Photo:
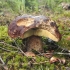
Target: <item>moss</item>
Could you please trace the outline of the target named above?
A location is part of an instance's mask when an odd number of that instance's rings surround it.
[[[0,50],[0,55],[3,59],[3,60],[7,66],[8,66],[9,70],[13,70],[11,69],[16,70],[53,70],[58,68],[58,70],[60,70],[59,67],[60,65],[61,70],[66,70],[65,66],[66,67],[70,67],[70,57],[65,55],[61,55],[55,54],[53,55],[56,56],[59,58],[65,58],[66,60],[66,64],[56,63],[50,64],[49,59],[45,57],[37,55],[36,54],[36,59],[33,59],[29,57],[27,59],[27,57],[22,55],[19,50],[15,49],[12,47],[10,45],[16,46],[17,47],[12,39],[8,36],[8,25],[7,27],[8,23],[6,22],[8,19],[10,21],[13,16],[9,15],[11,16],[9,18],[5,17],[4,18],[5,14],[4,16],[0,16],[1,20],[2,24],[1,22],[2,25],[5,24],[3,25],[5,26],[0,26],[0,42],[4,42],[8,44],[11,44],[9,45],[7,45],[0,43],[0,47],[4,48],[11,51],[8,52],[1,49]],[[53,9],[53,8],[54,7],[50,6],[54,12],[53,14],[50,12],[47,13],[49,14],[45,14],[50,17],[52,17],[50,18],[56,21],[58,26],[59,26],[59,30],[62,35],[62,37],[61,41],[60,41],[57,43],[56,44],[60,46],[62,48],[70,50],[70,39],[67,40],[67,39],[70,35],[70,11],[66,11],[61,8],[56,8],[59,6],[55,6],[57,7]],[[23,46],[22,40],[17,38],[16,41],[17,44],[21,49]],[[0,15],[3,15],[5,10],[1,8],[0,12],[1,11]],[[44,50],[46,53],[47,47],[46,43],[44,46]],[[56,48],[55,52],[60,52],[63,50],[57,49]],[[45,43],[47,42],[46,41],[43,37],[43,40],[41,40]],[[5,5],[1,3],[1,2],[0,0],[0,7],[2,7],[2,5]],[[7,3],[6,2],[5,7],[7,4],[8,9],[9,7]],[[15,9],[16,11],[14,12],[17,12],[17,10]],[[29,9],[30,8],[26,9],[29,10]],[[10,9],[11,11],[13,10],[11,9]],[[32,62],[31,64],[29,63]],[[51,0],[47,0],[49,1]],[[3,20],[7,20],[5,21]],[[18,10],[18,7],[17,8]],[[41,63],[42,62],[44,63]]]

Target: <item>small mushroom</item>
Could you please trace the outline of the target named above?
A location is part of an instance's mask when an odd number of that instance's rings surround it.
[[[60,60],[56,57],[51,57],[50,59],[50,63],[54,63],[59,61]]]
[[[61,62],[59,63],[65,64],[66,62],[66,61],[63,57],[62,59],[55,57],[51,57],[50,59],[50,63]]]
[[[31,37],[35,36],[33,37],[37,38],[35,37],[39,38],[38,37],[40,38],[41,37],[47,37],[53,40],[54,41],[59,42],[57,41],[61,40],[61,35],[55,22],[47,17],[43,16],[39,15],[41,16],[24,15],[22,16],[20,16],[15,19],[9,24],[8,29],[8,35],[12,38],[14,38],[19,37],[23,39]],[[33,39],[30,40],[33,41]],[[34,47],[34,46],[35,45],[31,46]],[[37,47],[38,49],[38,44]]]
[[[67,63],[66,62],[66,61],[63,57],[61,60],[62,65],[63,64]]]

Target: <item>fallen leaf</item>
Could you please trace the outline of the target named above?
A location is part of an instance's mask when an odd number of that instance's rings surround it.
[[[25,55],[28,57],[35,57],[35,54],[32,52],[25,52]]]

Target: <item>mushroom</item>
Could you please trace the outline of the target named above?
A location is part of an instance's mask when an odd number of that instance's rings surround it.
[[[66,62],[67,61],[63,58],[61,59],[53,56],[53,57],[50,58],[50,63],[61,62],[59,63],[65,64]]]
[[[42,46],[41,42],[42,44],[40,37],[47,37],[53,40],[54,41],[59,42],[57,41],[61,40],[61,35],[59,31],[55,21],[52,20],[47,17],[41,15],[39,16],[25,15],[21,15],[23,16],[18,16],[15,20],[14,19],[10,25],[9,23],[8,30],[8,34],[11,38],[15,38],[19,37],[23,39],[28,38],[30,39],[28,43],[26,44],[33,44],[28,46],[29,48],[32,47],[36,47],[36,48],[40,47],[39,50],[40,50]]]

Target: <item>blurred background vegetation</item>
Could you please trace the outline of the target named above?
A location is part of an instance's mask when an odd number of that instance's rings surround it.
[[[11,21],[16,17],[20,15],[26,14],[39,15],[44,15],[49,17],[55,21],[56,21],[57,24],[62,35],[62,38],[60,42],[56,43],[58,45],[62,48],[69,50],[70,50],[70,0],[0,0],[0,55],[4,61],[7,66],[8,66],[9,70],[68,70],[66,69],[70,70],[69,67],[70,69],[70,60],[67,60],[65,65],[58,63],[54,64],[50,64],[49,61],[49,60],[50,59],[40,56],[41,57],[37,56],[35,62],[38,63],[39,63],[41,64],[33,64],[32,66],[28,65],[29,61],[33,59],[29,58],[26,57],[21,55],[13,51],[17,51],[15,50],[17,49],[10,47],[13,43],[14,44],[13,40],[9,37],[7,31],[8,27],[8,23],[9,25]],[[18,44],[22,49],[23,44],[21,40],[22,39],[18,39],[16,40]],[[61,56],[65,58],[68,59],[66,58],[67,56],[64,57],[63,55],[62,55],[55,55],[53,56],[61,57]],[[49,62],[44,63],[45,64],[40,63],[41,62],[45,62],[43,61],[48,61]],[[60,51],[59,49],[58,51]],[[60,65],[60,69],[59,67]],[[11,53],[8,53],[9,52]]]

